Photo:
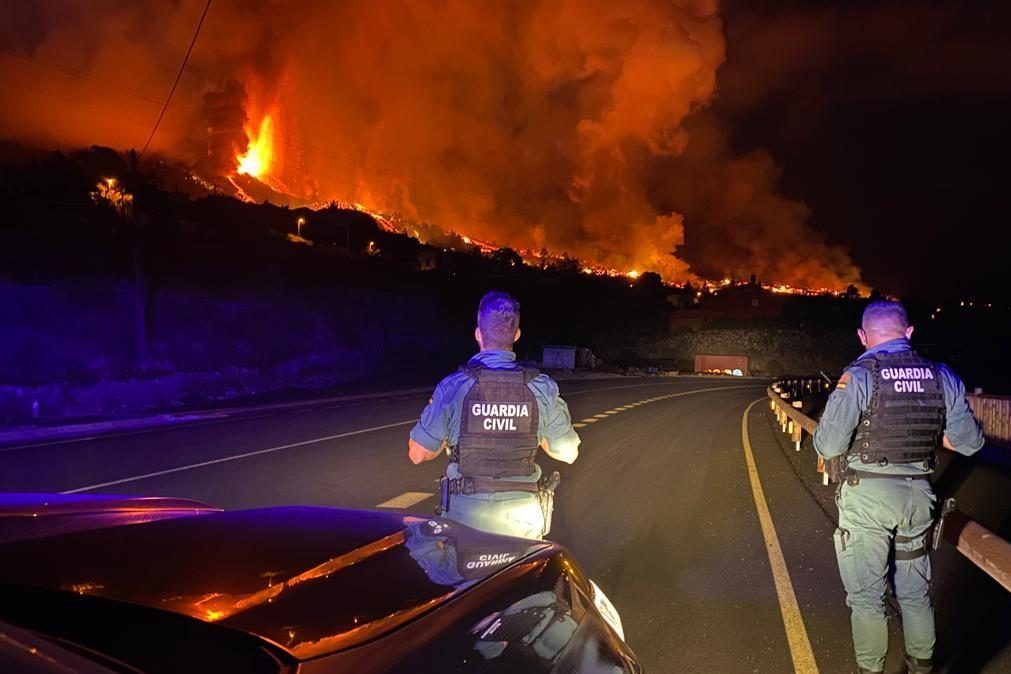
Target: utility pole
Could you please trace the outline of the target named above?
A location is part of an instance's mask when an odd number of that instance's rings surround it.
[[[136,366],[138,370],[145,370],[149,361],[149,318],[148,293],[144,267],[143,242],[143,230],[148,222],[148,215],[142,210],[143,202],[139,204],[135,198],[133,211],[130,215],[133,225],[134,318]],[[138,185],[137,160],[137,152],[132,148],[129,152],[129,167],[134,188]]]

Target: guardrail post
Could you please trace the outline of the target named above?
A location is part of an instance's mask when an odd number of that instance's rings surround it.
[[[817,458],[816,471],[822,474],[822,486],[829,486],[829,477],[824,459],[819,455]]]

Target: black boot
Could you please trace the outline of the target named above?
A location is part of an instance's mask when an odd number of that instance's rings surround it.
[[[905,660],[908,674],[930,674],[933,672],[932,659],[922,659],[906,655]]]

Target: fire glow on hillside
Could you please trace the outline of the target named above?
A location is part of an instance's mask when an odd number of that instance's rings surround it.
[[[768,152],[734,155],[729,130],[704,115],[717,90],[717,75],[727,51],[718,3],[701,0],[636,0],[629,2],[440,3],[429,0],[394,0],[382,3],[250,3],[222,0],[214,4],[151,153],[192,166],[197,177],[209,183],[231,182],[239,197],[259,202],[258,184],[302,204],[354,203],[389,227],[427,240],[430,231],[455,232],[486,253],[504,245],[529,257],[574,260],[596,273],[658,272],[667,282],[699,281],[699,273],[756,276],[787,286],[841,289],[860,282],[860,273],[845,251],[808,226],[808,207],[777,192],[778,167]],[[195,1],[115,3],[97,15],[84,0],[67,0],[67,12],[42,15],[34,44],[1,57],[0,84],[33,89],[33,96],[0,117],[1,133],[20,138],[46,138],[67,146],[134,147],[150,130],[176,44],[187,44],[203,4]],[[76,102],[72,123],[61,113],[68,98]],[[685,240],[693,242],[694,263],[684,259]],[[75,11],[90,18],[87,22],[65,22]],[[68,75],[66,64],[84,64]]]

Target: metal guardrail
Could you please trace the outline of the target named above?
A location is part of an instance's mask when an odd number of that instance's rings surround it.
[[[1007,590],[1011,592],[1011,544],[962,512],[952,508],[951,512],[945,512],[942,516],[943,526],[939,526],[937,533],[945,540],[954,545],[959,552]],[[791,435],[796,451],[800,451],[804,431],[813,435],[818,423],[801,412],[803,391],[818,390],[814,387],[826,388],[821,378],[777,381],[767,389],[771,409],[774,413],[782,431]],[[822,458],[818,457],[818,471],[822,473],[824,486],[829,484],[828,475]],[[1010,404],[1011,399],[998,399]]]
[[[796,451],[800,451],[804,431],[813,435],[818,423],[801,412],[803,405],[801,397],[806,393],[825,390],[830,386],[830,382],[817,379],[784,380],[773,384],[766,390],[770,400],[770,408],[775,414],[782,431],[791,435]],[[828,475],[822,458],[818,456],[817,471],[823,475],[823,484],[828,486]]]
[[[975,417],[979,420],[983,427],[985,437],[992,443],[1006,445],[1011,444],[1011,397],[980,395],[966,395]]]

